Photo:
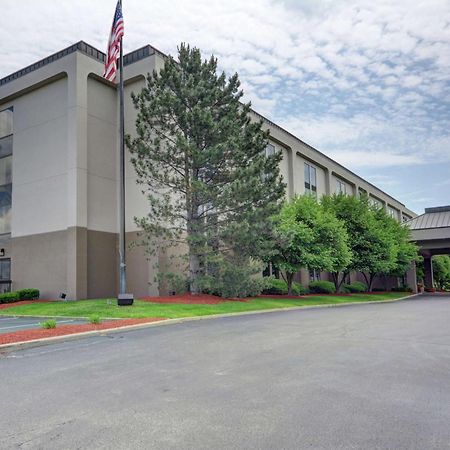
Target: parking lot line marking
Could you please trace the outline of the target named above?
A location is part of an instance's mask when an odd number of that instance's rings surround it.
[[[18,328],[32,328],[35,326],[39,326],[41,322],[32,322],[30,323],[18,325],[13,326],[3,327],[0,326],[0,331],[9,329]],[[67,320],[63,321],[58,321],[57,324],[64,323],[74,322],[74,320]]]

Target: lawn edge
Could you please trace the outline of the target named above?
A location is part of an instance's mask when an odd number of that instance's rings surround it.
[[[198,316],[194,316],[170,319],[163,319],[159,321],[119,327],[103,330],[96,330],[59,336],[38,339],[13,343],[3,344],[0,345],[0,352],[8,352],[47,345],[54,343],[70,341],[98,335],[105,335],[120,332],[124,332],[157,326],[171,325],[184,322],[202,320],[224,318],[237,316],[252,315],[287,311],[311,309],[345,307],[359,305],[386,303],[391,303],[406,300],[422,294],[414,294],[395,299],[379,300],[360,302],[352,302],[336,304],[310,305],[298,306],[282,308],[275,308],[259,310],[228,313]],[[61,317],[67,318],[68,316],[51,316],[56,318]],[[27,316],[14,315],[16,317],[31,317]],[[109,320],[109,318],[104,318],[104,320]]]

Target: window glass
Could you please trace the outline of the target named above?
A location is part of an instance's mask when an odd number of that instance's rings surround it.
[[[2,185],[11,184],[12,180],[12,156],[7,156],[9,157],[0,158],[0,186]]]
[[[306,186],[308,190],[310,187],[310,176],[309,165],[305,163],[304,166],[304,170],[305,184],[305,188]]]
[[[317,195],[316,174],[316,169],[312,166],[307,163],[304,164],[305,186],[305,193],[308,194],[312,194]]]
[[[0,186],[0,234],[9,233],[11,232],[11,190],[12,184],[7,184],[9,185]]]
[[[314,167],[310,166],[310,170],[311,186],[314,191],[316,187],[317,185],[316,182],[316,169]]]
[[[12,145],[13,139],[12,135],[8,136],[0,139],[0,158],[6,156],[11,155],[12,153]]]
[[[336,192],[342,194],[346,194],[346,184],[343,182],[339,180],[337,180],[337,185]]]
[[[265,151],[265,153],[266,157],[267,157],[271,156],[275,154],[275,146],[271,144],[267,144]]]
[[[11,108],[1,111],[0,112],[0,138],[2,138],[11,134],[12,134],[13,130],[13,113],[12,108]]]
[[[11,266],[11,262],[9,258],[7,259],[1,259],[0,262],[0,280],[10,280]]]

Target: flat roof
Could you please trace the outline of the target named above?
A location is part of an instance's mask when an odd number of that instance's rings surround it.
[[[106,54],[83,41],[80,41],[68,47],[42,59],[24,68],[10,74],[0,79],[0,86],[6,84],[40,68],[64,57],[74,52],[78,51],[94,59],[103,64],[105,63]],[[161,52],[150,45],[147,45],[124,55],[124,66],[131,64],[152,55],[156,53],[166,56]]]

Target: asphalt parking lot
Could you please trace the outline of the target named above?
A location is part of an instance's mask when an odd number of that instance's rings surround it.
[[[254,450],[291,449],[393,449],[400,450],[449,449],[450,437],[450,298],[422,297],[401,302],[267,313],[188,322],[121,333],[99,335],[84,339],[0,354],[0,372],[4,381],[0,386],[0,449],[96,449],[100,448]]]
[[[45,321],[53,317],[20,317],[10,316],[4,317],[3,315],[0,319],[0,334],[8,333],[30,329],[41,328],[40,324]],[[81,324],[86,323],[86,320],[81,319],[63,318],[56,319],[58,325],[70,325]]]

